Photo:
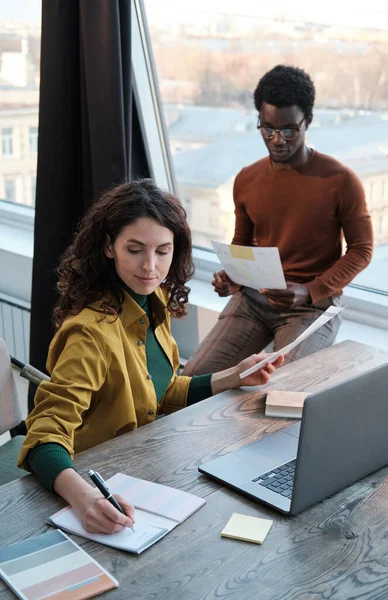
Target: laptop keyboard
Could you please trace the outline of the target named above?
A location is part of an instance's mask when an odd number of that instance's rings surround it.
[[[253,482],[257,482],[258,484],[287,498],[291,498],[292,494],[292,489],[295,471],[296,458],[266,473],[252,479]]]

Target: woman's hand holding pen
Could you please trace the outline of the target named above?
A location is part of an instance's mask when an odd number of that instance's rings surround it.
[[[91,533],[104,533],[109,534],[116,533],[125,528],[132,528],[134,524],[134,507],[130,504],[121,496],[117,494],[115,497],[126,514],[121,514],[107,499],[103,497],[99,491],[94,489],[89,486],[91,489],[90,493],[85,496],[80,504],[80,513],[73,503],[73,508],[76,512],[86,530]]]
[[[73,469],[68,468],[60,472],[54,482],[54,490],[70,504],[80,520],[84,528],[90,533],[104,533],[109,534],[118,532],[127,527],[132,528],[135,521],[134,516],[135,510],[133,506],[120,495],[115,494],[115,498],[122,508],[125,514],[123,514],[118,510],[103,496],[99,490],[94,488],[88,483]]]

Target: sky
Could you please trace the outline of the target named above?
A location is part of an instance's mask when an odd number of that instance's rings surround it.
[[[286,19],[310,21],[319,23],[354,27],[375,28],[388,30],[388,5],[387,0],[371,0],[367,2],[358,0],[352,2],[333,0],[327,0],[321,3],[314,0],[278,0],[266,3],[258,0],[231,0],[144,0],[146,6],[156,10],[171,9],[171,15],[175,12],[178,20],[183,11],[192,13],[196,18],[207,18],[210,13],[216,13],[220,16],[242,16],[264,18],[282,17]]]
[[[191,13],[195,21],[208,18],[211,13],[221,16],[241,16],[261,18],[267,18],[282,17],[286,19],[311,21],[326,24],[355,27],[374,28],[388,30],[388,0],[355,0],[351,1],[325,0],[324,2],[313,0],[278,0],[266,3],[259,0],[233,0],[144,0],[146,7],[161,11],[169,9],[169,18],[178,20],[182,18],[182,12]],[[0,21],[5,19],[16,20],[23,20],[33,23],[40,22],[41,0],[0,0]]]
[[[0,0],[0,21],[5,20],[9,20],[26,21],[34,24],[40,22],[41,14],[41,0]]]

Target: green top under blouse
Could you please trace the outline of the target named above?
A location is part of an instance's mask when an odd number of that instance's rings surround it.
[[[123,284],[124,288],[144,311],[149,319],[150,325],[147,330],[146,335],[146,347],[147,367],[153,382],[158,403],[161,401],[171,380],[172,374],[172,367],[164,351],[156,338],[152,320],[152,313],[149,301],[147,295],[139,295]],[[190,405],[209,397],[212,396],[211,383],[210,385],[211,374],[192,377],[189,387],[187,404]]]

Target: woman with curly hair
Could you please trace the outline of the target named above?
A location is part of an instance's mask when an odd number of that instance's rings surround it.
[[[263,358],[255,354],[232,368],[218,373],[192,377],[178,376],[179,352],[170,330],[170,318],[185,315],[189,289],[185,284],[192,277],[191,236],[183,207],[176,197],[159,189],[151,180],[140,180],[123,184],[107,192],[85,215],[72,243],[65,253],[58,270],[60,299],[53,315],[57,332],[49,348],[47,367],[52,380],[40,383],[35,398],[35,407],[26,420],[28,432],[19,457],[19,465],[33,472],[43,485],[59,494],[72,506],[85,528],[91,532],[112,533],[134,524],[134,509],[124,498],[116,496],[126,514],[121,513],[76,473],[72,458],[74,454],[153,421],[157,413],[169,413],[240,384],[239,374]],[[244,385],[266,384],[274,368],[271,364],[242,380]]]

